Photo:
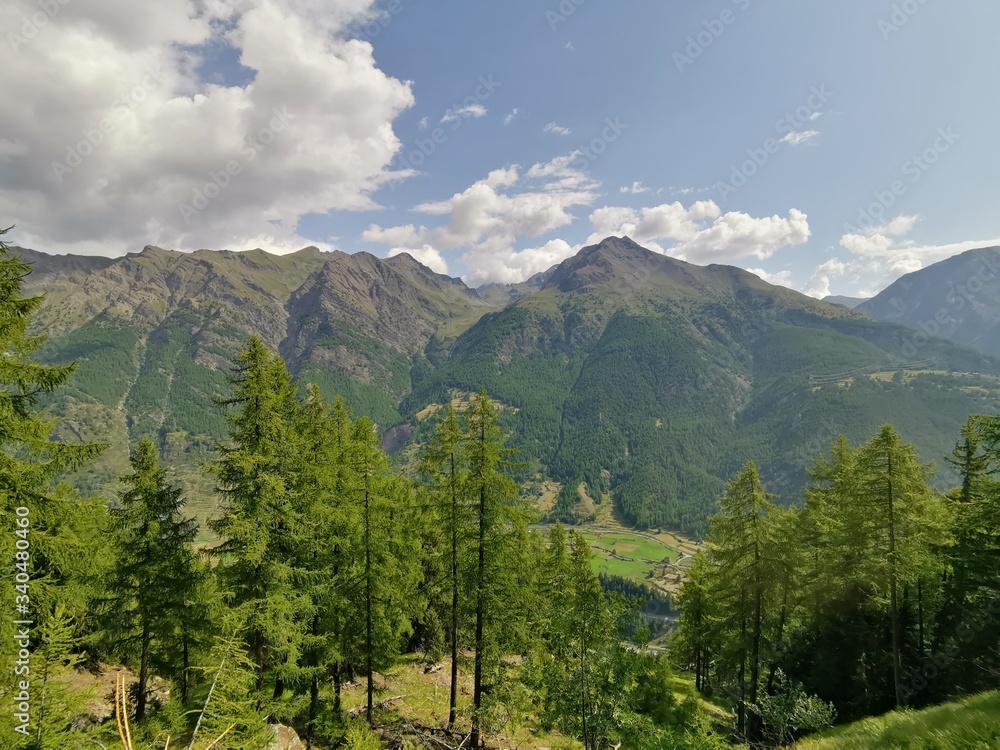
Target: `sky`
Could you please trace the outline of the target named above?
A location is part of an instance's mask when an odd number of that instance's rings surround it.
[[[14,224],[13,243],[47,252],[117,256],[146,246],[291,252],[307,245],[386,256],[407,252],[439,272],[462,277],[471,285],[522,281],[610,235],[627,235],[649,249],[699,264],[728,263],[808,294],[872,295],[900,276],[967,249],[1000,245],[999,47],[1000,5],[990,0],[705,0],[171,0],[0,0],[0,47],[4,47],[0,99],[0,225]]]

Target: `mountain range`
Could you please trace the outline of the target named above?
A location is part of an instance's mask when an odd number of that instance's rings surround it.
[[[522,478],[529,492],[554,479],[560,489],[548,512],[569,521],[590,514],[595,502],[613,502],[621,519],[639,527],[668,526],[699,535],[726,481],[749,459],[757,460],[769,489],[795,502],[807,480],[806,467],[842,433],[859,442],[889,420],[940,469],[942,486],[952,481],[944,462],[967,415],[1000,409],[1000,363],[990,357],[986,291],[962,309],[951,308],[956,325],[938,330],[958,343],[908,328],[938,302],[948,305],[948,290],[931,292],[937,277],[920,271],[855,309],[813,299],[731,266],[697,266],[646,250],[627,238],[609,238],[521,284],[470,289],[462,281],[435,273],[405,254],[387,259],[307,248],[282,257],[259,250],[176,252],[153,247],[119,258],[54,256],[21,248],[13,250],[34,265],[24,292],[46,294],[33,328],[49,337],[44,359],[79,364],[73,384],[47,403],[63,438],[108,441],[106,455],[76,481],[87,490],[113,492],[126,465],[127,446],[143,435],[153,435],[202,520],[214,511],[215,494],[199,465],[226,436],[226,421],[214,401],[227,393],[228,362],[253,333],[282,355],[301,383],[317,383],[328,396],[343,395],[354,411],[374,417],[399,462],[409,461],[431,427],[436,407],[485,387],[504,405],[505,420],[523,459]],[[980,260],[974,254],[946,275],[958,285]]]

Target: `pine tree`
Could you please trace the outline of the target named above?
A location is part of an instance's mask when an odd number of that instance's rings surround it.
[[[143,437],[131,456],[132,473],[122,478],[124,488],[119,497],[119,507],[112,510],[114,525],[113,541],[116,563],[107,580],[108,597],[104,603],[109,637],[116,651],[126,656],[137,655],[139,664],[138,692],[135,707],[136,722],[145,717],[147,687],[151,669],[155,663],[162,671],[183,672],[183,666],[178,666],[184,654],[177,651],[177,631],[183,630],[189,606],[195,611],[206,605],[194,602],[201,572],[191,547],[197,532],[196,521],[183,516],[183,502],[180,490],[169,485],[153,442]]]
[[[230,414],[230,444],[219,446],[221,456],[213,467],[223,499],[223,516],[210,522],[210,527],[224,540],[213,551],[222,559],[221,578],[227,603],[239,613],[248,635],[248,650],[256,668],[258,697],[263,706],[265,684],[269,678],[274,680],[273,698],[281,697],[287,680],[297,677],[300,653],[311,603],[308,593],[300,585],[297,550],[305,532],[301,498],[296,491],[296,475],[301,463],[301,441],[296,429],[298,405],[295,385],[282,359],[273,356],[255,336],[235,359],[232,380],[235,394],[221,404],[236,411]]]

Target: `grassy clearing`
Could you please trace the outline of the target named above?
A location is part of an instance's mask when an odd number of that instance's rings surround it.
[[[385,725],[396,725],[402,721],[425,727],[443,727],[447,722],[450,672],[448,665],[436,672],[426,672],[418,657],[412,655],[389,673],[377,676],[378,693],[375,698],[376,702],[400,696],[379,711],[378,722]],[[498,727],[486,737],[490,747],[515,747],[527,750],[577,750],[583,746],[576,740],[555,734],[547,734],[541,731],[532,732],[530,716],[526,726],[512,727],[508,730]],[[461,668],[459,684],[457,729],[466,733],[470,726],[473,684],[471,658]],[[346,710],[360,714],[366,698],[364,683],[360,681],[346,686],[343,692],[343,705]]]
[[[796,746],[797,750],[986,750],[1000,747],[1000,692],[990,692],[919,711],[896,711],[880,717],[869,718],[803,741]]]

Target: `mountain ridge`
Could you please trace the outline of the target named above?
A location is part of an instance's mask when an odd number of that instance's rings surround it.
[[[860,441],[885,421],[892,421],[932,459],[943,457],[968,414],[1000,408],[1000,364],[973,351],[935,338],[922,348],[920,359],[935,363],[934,372],[907,370],[899,353],[914,332],[770,283],[745,270],[722,265],[699,266],[649,251],[626,237],[613,237],[585,249],[522,285],[475,290],[404,255],[388,259],[308,248],[283,256],[259,250],[180,253],[153,247],[108,261],[32,258],[42,272],[26,279],[25,293],[47,293],[34,330],[50,334],[45,360],[79,363],[74,385],[48,405],[63,437],[110,439],[108,454],[80,482],[89,489],[113,488],[127,457],[127,445],[144,435],[153,435],[190,492],[211,498],[196,467],[226,435],[226,423],[214,403],[228,391],[229,362],[251,334],[282,355],[301,383],[316,383],[329,398],[342,394],[355,412],[370,415],[391,437],[401,462],[413,453],[406,447],[427,438],[429,407],[463,399],[483,386],[506,406],[504,421],[526,460],[525,483],[552,478],[563,488],[553,514],[572,521],[583,481],[598,502],[614,502],[622,518],[638,526],[671,526],[697,534],[729,476],[752,457],[775,490],[794,498],[806,480],[803,468],[841,433]],[[207,498],[200,517],[214,512]]]

